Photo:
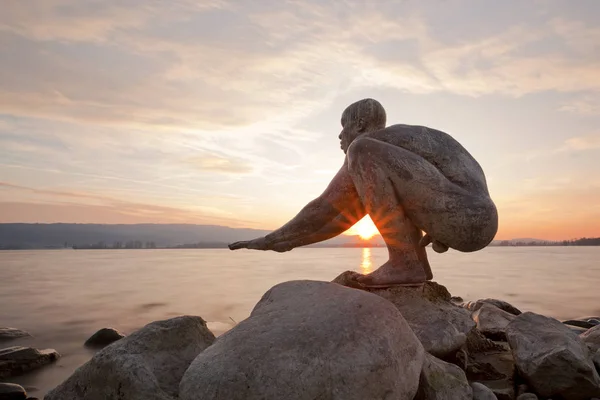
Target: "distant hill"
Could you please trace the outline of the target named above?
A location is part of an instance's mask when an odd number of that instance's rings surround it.
[[[124,224],[120,225],[59,223],[47,224],[7,223],[0,225],[0,248],[55,248],[92,245],[102,242],[110,246],[117,242],[124,244],[131,241],[138,241],[144,243],[152,243],[157,247],[170,247],[202,243],[210,247],[223,247],[228,243],[243,240],[247,240],[263,236],[271,232],[266,230],[235,228],[213,225],[175,224]],[[340,236],[317,244],[323,246],[338,246],[359,244],[363,242],[358,237],[345,235]],[[374,238],[369,242],[383,244],[381,237]]]

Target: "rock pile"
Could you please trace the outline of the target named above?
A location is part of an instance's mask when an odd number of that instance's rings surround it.
[[[292,281],[279,284],[270,289],[255,306],[249,317],[218,338],[214,337],[201,317],[183,316],[151,323],[126,337],[116,332],[104,330],[88,342],[104,347],[60,385],[47,394],[46,399],[98,400],[102,399],[197,400],[309,399],[354,400],[375,399],[398,400],[526,400],[543,399],[586,400],[600,398],[600,318],[594,317],[563,322],[530,312],[522,312],[504,301],[488,299],[459,304],[442,285],[428,281],[423,289],[399,288],[365,290],[353,287],[352,272],[345,272],[332,282]],[[11,386],[4,391],[12,390],[17,399],[26,397],[18,388]],[[32,355],[32,350],[13,348],[9,351]],[[7,353],[0,351],[0,368]]]

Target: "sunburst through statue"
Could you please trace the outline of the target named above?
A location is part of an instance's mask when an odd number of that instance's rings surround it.
[[[371,218],[367,215],[355,224],[352,228],[352,233],[357,235],[364,240],[368,240],[379,233],[378,229],[374,224]]]

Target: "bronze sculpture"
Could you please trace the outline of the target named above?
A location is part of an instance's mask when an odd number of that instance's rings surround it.
[[[231,251],[242,248],[283,252],[298,247],[326,240],[343,233],[368,213],[382,235],[388,249],[390,259],[371,274],[358,276],[357,281],[364,287],[418,286],[433,278],[425,248],[430,242],[435,252],[445,252],[450,248],[464,252],[476,251],[486,247],[493,239],[498,229],[498,216],[496,207],[489,194],[484,172],[478,163],[461,144],[444,132],[423,126],[397,124],[386,127],[386,112],[378,101],[368,98],[353,103],[344,110],[341,119],[342,130],[339,136],[346,157],[341,168],[322,194],[310,202],[289,222],[264,237],[229,244]]]

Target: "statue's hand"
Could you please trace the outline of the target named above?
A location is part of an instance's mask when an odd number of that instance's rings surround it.
[[[271,250],[264,236],[259,238],[247,241],[239,241],[228,245],[229,249],[232,250],[242,249],[242,248],[258,250]]]
[[[449,248],[448,246],[432,238],[429,234],[425,234],[421,239],[419,243],[419,246],[426,247],[428,244],[433,243],[432,246],[433,250],[437,252],[438,253],[442,253],[446,252]]]
[[[282,253],[283,252],[291,251],[294,247],[288,242],[282,242],[271,245],[270,248],[271,250]]]

